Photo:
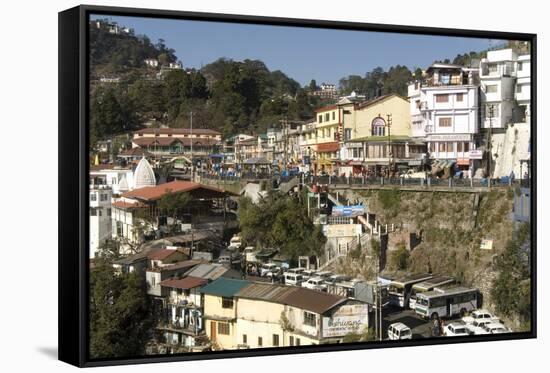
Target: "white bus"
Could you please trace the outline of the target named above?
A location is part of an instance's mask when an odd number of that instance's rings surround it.
[[[430,279],[434,277],[433,275],[429,274],[415,274],[402,277],[395,278],[390,282],[388,291],[389,297],[389,302],[391,305],[398,306],[403,308],[407,308],[408,306],[412,288],[413,285]]]
[[[456,286],[445,288],[435,288],[434,290],[417,294],[417,298],[415,310],[415,313],[425,318],[451,317],[455,315],[463,315],[467,312],[477,309],[478,303],[479,290],[474,288],[469,288],[462,286]]]
[[[413,310],[415,309],[416,303],[417,294],[425,292],[434,290],[436,288],[440,288],[451,285],[454,285],[456,282],[455,278],[447,276],[436,276],[431,279],[413,285],[411,291],[409,302],[409,308]]]

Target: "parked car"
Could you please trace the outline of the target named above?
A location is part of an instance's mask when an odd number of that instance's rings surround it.
[[[479,320],[493,320],[497,319],[497,318],[486,310],[482,309],[477,309],[479,310],[475,310],[468,316],[466,316],[462,317],[462,321],[467,324],[472,324],[474,321]]]
[[[468,336],[469,334],[468,329],[467,329],[465,324],[456,322],[452,322],[445,326],[444,329],[443,334],[446,336]]]
[[[392,323],[388,328],[388,339],[393,340],[399,340],[412,339],[412,332],[410,328],[404,324],[400,322],[396,323]]]
[[[314,270],[308,270],[306,269],[301,273],[304,278],[304,280],[307,280],[311,278],[316,277],[316,271]]]
[[[481,331],[480,329],[477,334],[496,334],[509,333],[512,331],[511,330],[502,324],[500,323],[491,322],[491,323],[486,324],[481,327]]]
[[[322,278],[318,277],[313,277],[302,283],[302,287],[303,287],[314,290],[325,291],[327,290],[327,286]]]
[[[276,264],[272,263],[265,263],[267,264],[263,264],[260,269],[260,276],[263,277],[264,277],[268,275],[268,273],[272,273],[278,270],[278,266]]]
[[[345,281],[349,281],[351,280],[351,276],[342,275],[334,274],[336,275],[332,275],[327,279],[325,281],[327,285],[333,285],[338,282]]]
[[[425,179],[426,177],[426,172],[416,172],[412,170],[410,170],[405,173],[401,174],[400,177],[406,179]]]
[[[320,272],[316,272],[316,277],[319,277],[325,280],[329,278],[329,277],[333,275],[333,273],[329,271],[318,271]]]
[[[286,285],[295,286],[301,286],[301,285],[303,281],[303,276],[300,274],[290,273],[286,272],[288,273],[284,273],[284,282]]]
[[[490,319],[479,319],[470,324],[466,324],[466,329],[468,330],[469,334],[473,335],[486,334],[483,328],[485,325],[493,323],[494,322]]]
[[[234,235],[230,240],[229,244],[228,249],[239,249],[241,246],[242,245],[240,236],[236,235]]]

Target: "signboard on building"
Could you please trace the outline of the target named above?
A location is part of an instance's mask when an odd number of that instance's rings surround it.
[[[467,134],[442,134],[438,135],[430,135],[427,137],[427,141],[470,141],[471,139],[471,135]]]
[[[346,305],[342,306],[333,314],[329,317],[323,317],[322,334],[322,338],[341,337],[351,333],[361,333],[368,325],[368,314],[369,306],[366,304],[358,304],[354,305]]]
[[[332,216],[353,217],[359,216],[365,214],[365,206],[363,205],[352,205],[350,206],[334,206],[332,209]]]
[[[481,159],[483,158],[483,154],[482,150],[470,150],[469,153],[469,158],[472,159]]]
[[[483,239],[481,240],[480,249],[485,250],[492,250],[493,246],[493,240],[489,239]]]

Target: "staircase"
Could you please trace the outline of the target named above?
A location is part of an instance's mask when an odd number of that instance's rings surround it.
[[[369,242],[370,238],[370,234],[365,233],[355,238],[354,239],[338,248],[336,255],[320,266],[318,269],[322,271],[331,265],[337,260],[342,257],[345,257],[350,251],[355,249],[359,247],[366,248]]]

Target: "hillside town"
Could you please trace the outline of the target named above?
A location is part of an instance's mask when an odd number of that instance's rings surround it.
[[[530,54],[517,48],[492,49],[472,67],[435,61],[408,83],[407,94],[354,92],[342,95],[336,84],[324,83],[307,94],[323,100],[310,119],[298,120],[282,115],[263,132],[245,131],[230,135],[200,124],[193,109],[185,114],[186,126],[170,127],[151,120],[141,128],[98,139],[90,155],[89,180],[89,256],[92,284],[101,284],[99,271],[111,271],[114,279],[135,276],[151,322],[143,347],[146,354],[162,354],[427,338],[466,337],[522,331],[525,320],[499,306],[492,287],[502,269],[485,271],[498,265],[508,239],[521,245],[526,268],[530,265],[530,247],[516,238],[530,220],[531,156]],[[152,78],[162,80],[171,70],[185,71],[182,63],[149,58],[142,62]],[[445,207],[418,221],[406,220],[413,204],[424,203],[426,195],[431,201],[419,213],[432,209],[436,200],[447,200]],[[449,231],[458,231],[462,241],[438,248],[436,244],[453,235]],[[110,75],[97,78],[98,85],[120,85],[119,77]],[[112,26],[108,32],[134,34],[132,29]],[[422,221],[437,222],[438,232]],[[431,250],[429,260],[422,253]],[[105,27],[99,20],[94,27]]]

